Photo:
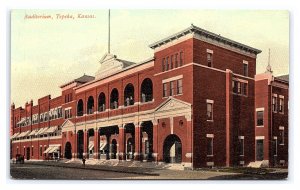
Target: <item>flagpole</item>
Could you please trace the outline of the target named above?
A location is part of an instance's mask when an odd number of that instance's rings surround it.
[[[110,10],[109,8],[108,17],[108,52],[110,55]]]

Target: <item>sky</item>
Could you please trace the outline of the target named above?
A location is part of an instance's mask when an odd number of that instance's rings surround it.
[[[108,36],[108,10],[12,10],[11,15],[11,103],[15,102],[16,107],[23,106],[32,99],[36,105],[38,99],[50,94],[53,99],[61,94],[60,85],[86,74],[94,76],[100,65],[99,60],[107,52]],[[111,53],[122,59],[135,62],[139,62],[152,57],[154,52],[149,45],[159,40],[184,29],[193,24],[204,29],[258,49],[263,51],[257,57],[257,73],[264,72],[268,62],[268,49],[271,48],[270,62],[275,76],[289,74],[289,11],[263,11],[227,10],[119,10],[111,10]],[[93,18],[78,18],[78,14],[85,15]],[[30,18],[34,15],[48,17],[50,18]],[[62,14],[69,18],[62,19]]]

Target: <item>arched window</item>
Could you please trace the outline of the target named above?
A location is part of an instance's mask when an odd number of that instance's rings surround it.
[[[134,103],[134,86],[130,83],[126,85],[124,92],[124,105],[126,106],[133,105]]]
[[[147,102],[152,101],[153,97],[153,87],[151,79],[147,78],[145,79],[144,79],[141,85],[141,102]]]
[[[114,88],[111,93],[110,98],[110,109],[117,109],[118,107],[118,101],[119,97],[118,90],[115,88]]]
[[[98,98],[98,111],[101,112],[105,111],[106,107],[105,109],[105,100],[106,102],[105,94],[102,92],[101,92]]]
[[[77,107],[77,116],[82,116],[83,114],[83,101],[81,98],[78,102]]]
[[[87,114],[92,114],[94,111],[94,100],[93,96],[89,96],[87,104]]]

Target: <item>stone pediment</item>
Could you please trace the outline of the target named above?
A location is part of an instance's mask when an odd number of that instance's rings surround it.
[[[170,97],[165,101],[162,104],[156,108],[155,112],[164,112],[166,113],[172,111],[189,110],[191,110],[191,104],[175,98],[171,97]]]
[[[99,62],[100,63],[100,67],[96,73],[95,76],[96,79],[103,78],[107,76],[111,75],[120,71],[124,68],[124,63],[117,59],[117,56],[112,54],[105,54],[101,59]]]
[[[72,121],[68,120],[67,120],[62,124],[61,129],[62,127],[62,132],[69,131],[74,131],[75,127],[74,123]]]

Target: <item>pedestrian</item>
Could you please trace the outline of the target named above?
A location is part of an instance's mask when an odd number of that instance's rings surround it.
[[[85,162],[86,160],[84,156],[82,159],[83,166],[85,167]]]

